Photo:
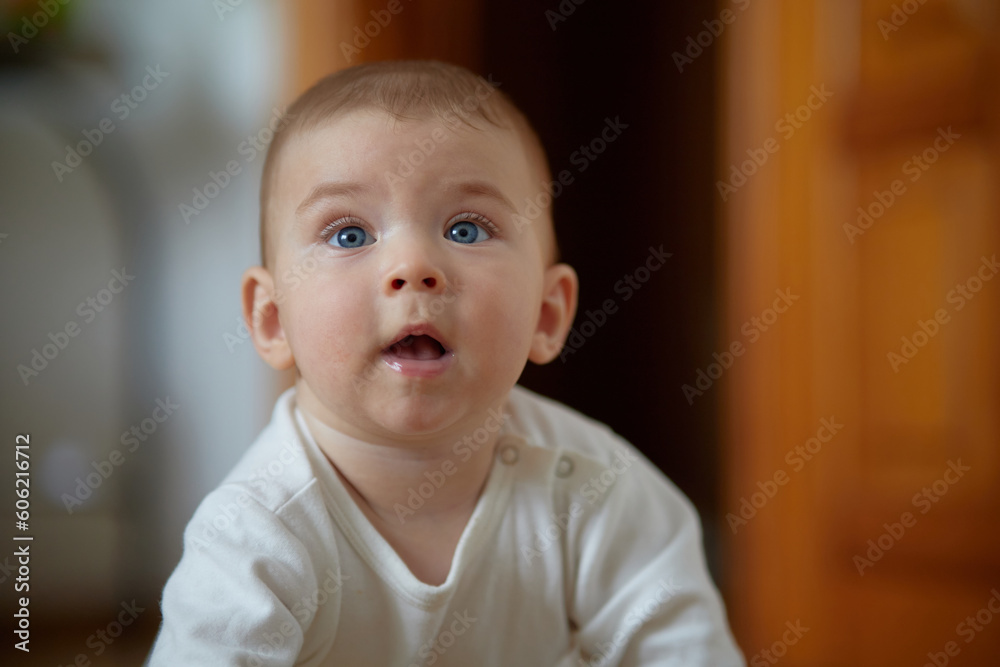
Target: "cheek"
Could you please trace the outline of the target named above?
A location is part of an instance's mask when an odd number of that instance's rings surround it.
[[[289,321],[286,334],[300,370],[349,364],[360,358],[364,342],[368,340],[369,310],[365,305],[369,302],[360,291],[331,281],[315,280],[301,286],[289,298]]]
[[[538,317],[539,303],[534,284],[527,272],[512,272],[498,280],[483,284],[472,299],[474,318],[473,329],[496,353],[495,357],[490,357],[486,360],[494,359],[497,364],[509,363],[511,356],[526,356]]]

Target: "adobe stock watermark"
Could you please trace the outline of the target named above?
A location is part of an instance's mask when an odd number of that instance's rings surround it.
[[[393,507],[400,525],[404,525],[409,517],[415,515],[458,470],[461,464],[467,463],[490,440],[491,435],[498,432],[509,415],[491,408],[487,412],[488,416],[480,427],[453,444],[451,451],[454,458],[450,457],[444,460],[435,470],[425,471],[424,476],[428,480],[408,489],[405,503],[395,502]]]
[[[41,10],[28,16],[23,16],[19,33],[9,32],[7,36],[14,54],[18,54],[21,47],[27,44],[60,12],[62,7],[68,4],[70,0],[39,0],[36,6]]]
[[[479,618],[470,614],[469,610],[465,609],[462,613],[455,611],[452,615],[452,621],[446,628],[438,633],[436,637],[423,644],[418,650],[419,662],[411,662],[408,667],[420,667],[433,664],[444,655],[458,640]],[[447,619],[441,623],[443,627],[447,623]]]
[[[521,212],[514,215],[514,225],[518,232],[535,222],[552,202],[564,193],[564,188],[575,182],[575,174],[568,169],[561,169],[553,180],[547,183],[541,180],[542,191],[533,198],[526,197]],[[602,128],[590,141],[581,145],[569,155],[568,161],[576,170],[577,176],[588,169],[629,126],[616,115],[614,119],[606,117]]]
[[[694,384],[683,384],[681,389],[689,405],[693,405],[695,397],[700,397],[713,386],[715,381],[719,380],[726,371],[732,367],[736,360],[746,352],[747,348],[740,339],[731,342],[727,349],[721,353],[713,353],[714,362],[709,364],[705,370],[697,369]],[[774,290],[777,296],[770,307],[765,309],[759,316],[752,317],[741,325],[740,331],[748,340],[747,345],[754,343],[778,321],[780,315],[785,313],[794,303],[800,299],[800,295],[792,294],[791,288]]]
[[[925,4],[927,0],[904,0],[901,4],[892,4],[892,11],[888,20],[881,18],[877,21],[877,26],[886,42],[892,33],[899,31],[918,10]]]
[[[771,155],[776,154],[781,148],[780,142],[773,136],[765,140],[761,148],[747,149],[746,154],[750,157],[737,165],[731,165],[728,181],[717,181],[716,186],[724,203],[752,178],[768,161]],[[788,141],[810,120],[815,112],[821,109],[834,94],[823,83],[818,89],[816,85],[810,86],[810,93],[805,102],[794,111],[787,113],[774,124],[775,131],[781,134],[783,140]]]
[[[745,496],[741,497],[738,510],[738,514],[731,512],[726,515],[726,520],[734,534],[756,516],[777,494],[780,488],[788,484],[791,478],[784,468],[778,468],[768,480],[756,482],[759,490],[750,494],[749,499]],[[801,472],[806,466],[822,449],[824,444],[829,443],[844,426],[836,421],[836,416],[820,419],[820,425],[814,436],[807,439],[803,445],[797,445],[786,453],[784,460],[791,468],[793,473]]]
[[[215,11],[220,22],[224,21],[227,14],[234,12],[239,7],[243,4],[244,0],[213,0],[212,6]]]
[[[589,142],[580,145],[569,157],[569,163],[577,168],[577,173],[582,173],[613,143],[623,134],[624,130],[630,126],[620,120],[620,116],[616,115],[614,119],[605,116],[603,128]]]
[[[256,502],[247,490],[241,490],[233,502],[223,503],[211,519],[202,519],[199,533],[195,534],[196,528],[193,524],[189,525],[191,544],[201,550],[205,550],[237,521],[242,512]],[[300,454],[290,441],[282,442],[279,452],[266,464],[253,471],[246,483],[258,491],[266,490],[268,484],[285,473],[286,469],[297,461]]]
[[[119,436],[122,449],[113,449],[106,458],[90,463],[94,470],[84,477],[75,478],[77,484],[73,493],[63,493],[61,498],[68,513],[73,514],[75,508],[81,506],[113,474],[116,469],[125,463],[127,454],[132,454],[155,433],[159,427],[182,406],[172,401],[167,395],[164,399],[157,398],[150,416],[133,425]]]
[[[540,218],[548,206],[564,192],[565,188],[575,182],[575,174],[580,174],[587,170],[629,126],[617,116],[613,119],[606,116],[602,129],[589,141],[581,145],[569,155],[569,162],[575,169],[575,173],[569,169],[561,169],[554,179],[548,182],[541,181],[542,190],[533,198],[526,197],[521,211],[513,216],[515,230],[521,232]],[[425,137],[413,141],[413,149],[398,158],[399,164],[395,170],[383,172],[387,185],[395,185],[412,175],[436,150],[438,146],[448,140],[449,135],[444,126],[437,126]],[[477,88],[474,98],[469,98],[461,104],[462,115],[467,118],[500,83],[493,83],[491,74],[489,81],[484,80],[485,88]],[[443,119],[453,131],[460,127],[462,122],[455,113],[445,112]]]
[[[871,568],[906,535],[906,530],[916,525],[917,516],[910,512],[902,512],[897,523],[883,523],[884,532],[876,538],[867,541],[868,548],[863,555],[855,555],[852,560],[860,576],[865,576],[865,570]],[[948,492],[952,486],[958,483],[972,467],[963,465],[960,458],[955,461],[949,460],[941,478],[924,487],[912,497],[911,504],[920,511],[921,515],[927,514]]]
[[[372,40],[377,38],[381,33],[391,22],[394,17],[403,11],[404,6],[400,0],[388,0],[383,10],[372,9],[369,13],[372,19],[366,22],[363,27],[355,26],[353,31],[354,35],[351,43],[343,41],[339,44],[342,53],[349,64],[353,63],[354,58],[360,55],[363,50],[370,45]]]
[[[280,277],[281,287],[276,286],[272,297],[272,301],[255,308],[251,313],[251,325],[255,328],[260,326],[273,308],[279,306],[287,299],[289,294],[293,292],[309,278],[319,267],[311,252],[282,273]],[[251,338],[251,333],[242,315],[237,315],[235,333],[223,332],[222,337],[224,343],[231,354],[235,351],[237,347]]]
[[[641,627],[660,613],[661,607],[682,591],[671,576],[669,582],[662,578],[657,581],[655,591],[650,597],[631,608],[626,614],[623,620],[623,627],[614,633],[610,640],[606,642],[597,642],[589,653],[588,659],[577,658],[577,667],[600,667],[615,658],[622,649]]]
[[[519,549],[528,565],[557,543],[563,533],[568,530],[571,520],[581,515],[586,507],[578,501],[574,499],[566,512],[550,514],[545,524],[533,532],[534,538],[531,544],[523,544]],[[598,474],[583,482],[578,489],[578,494],[591,506],[598,502],[615,484],[619,478],[629,471],[638,458],[630,449],[617,447],[613,462]],[[574,466],[569,458],[564,458],[559,464],[567,476],[572,473]],[[561,474],[557,467],[557,475]]]
[[[244,157],[242,165],[238,159],[230,159],[220,171],[209,170],[208,179],[201,188],[197,187],[193,188],[193,196],[190,205],[182,202],[178,206],[178,210],[186,225],[208,207],[211,201],[220,195],[236,177],[242,173],[245,165],[250,164],[259,154],[264,153],[276,134],[290,122],[290,118],[275,106],[268,124],[253,134],[249,135],[235,148],[237,155]]]
[[[857,237],[863,235],[892,207],[899,197],[903,196],[908,190],[906,182],[902,179],[894,179],[886,191],[873,191],[873,201],[857,209],[858,216],[855,223],[844,223],[843,228],[849,242],[853,245]],[[915,154],[901,166],[901,170],[904,176],[908,176],[909,183],[915,183],[937,162],[941,155],[949,150],[961,136],[950,127],[946,129],[938,127],[938,135],[931,144],[919,154]]]
[[[549,8],[544,12],[544,16],[553,32],[558,28],[559,24],[565,22],[576,11],[577,7],[583,4],[587,0],[561,0],[555,10]]]
[[[108,649],[135,621],[146,608],[139,607],[135,599],[130,602],[124,601],[120,603],[121,610],[117,613],[116,617],[105,626],[99,628],[87,638],[85,645],[92,651],[88,653],[78,653],[66,667],[90,667],[92,657],[97,658],[104,654]],[[63,667],[60,663],[59,667]]]
[[[932,317],[926,320],[917,319],[915,331],[909,336],[902,336],[898,352],[894,350],[887,353],[887,360],[894,373],[898,373],[901,366],[909,363],[940,331],[943,326],[951,321],[951,314],[946,307],[937,308]],[[964,282],[956,284],[946,295],[946,302],[954,305],[953,312],[960,312],[982,290],[985,284],[993,279],[1000,270],[1000,266],[994,253],[990,259],[983,256],[977,271]]]
[[[324,605],[339,591],[343,588],[343,582],[351,578],[343,574],[339,565],[335,573],[331,567],[326,570],[326,578],[311,595],[304,596],[293,604],[290,610],[302,627],[306,627],[317,612]],[[264,663],[259,656],[270,658],[290,640],[295,636],[298,629],[289,622],[285,620],[275,631],[264,633],[263,637],[264,643],[259,644],[254,654],[250,655],[247,662],[250,667],[262,667]]]
[[[990,595],[983,607],[973,615],[968,616],[956,626],[955,633],[964,639],[965,644],[971,643],[992,621],[995,615],[1000,615],[1000,592],[995,587],[989,591]],[[927,652],[928,659],[922,667],[944,667],[950,663],[952,658],[958,656],[961,651],[961,646],[955,641],[947,641],[943,647],[943,651]]]
[[[769,647],[760,651],[752,656],[750,660],[750,667],[764,667],[775,664],[787,654],[789,648],[797,644],[800,640],[810,629],[802,625],[801,619],[797,619],[794,623],[787,621],[785,625],[786,629],[779,640],[777,640]]]
[[[685,66],[693,64],[723,33],[728,25],[733,24],[739,15],[730,8],[724,8],[719,14],[718,19],[702,21],[707,30],[700,31],[695,37],[687,36],[685,52],[676,51],[671,55],[679,73],[683,73]],[[730,0],[731,3],[736,5],[740,13],[744,12],[751,4],[751,0]]]
[[[75,146],[67,145],[64,162],[53,161],[51,165],[58,182],[62,183],[65,175],[70,174],[83,163],[84,158],[90,155],[104,141],[105,137],[115,131],[117,127],[111,116],[106,116],[97,123],[96,127],[82,130],[82,138]],[[129,116],[170,74],[161,70],[159,63],[155,66],[146,66],[146,74],[140,83],[114,99],[109,109],[120,122],[126,120]]]
[[[451,304],[459,297],[463,289],[461,282],[447,283],[443,291],[425,302],[418,302],[418,309],[408,316],[407,323],[413,325],[433,322]],[[362,371],[351,378],[352,385],[356,393],[360,394],[384,369],[384,361],[380,360],[368,363]],[[405,339],[395,344],[401,347],[408,347],[412,342]]]
[[[599,309],[593,310],[588,309],[584,315],[586,319],[577,328],[572,326],[559,356],[561,362],[566,363],[568,357],[581,349],[585,344],[608,320],[610,316],[618,312],[619,306],[614,298],[604,299]],[[614,292],[621,295],[623,303],[629,300],[651,279],[653,273],[661,269],[672,254],[664,252],[662,243],[657,249],[649,245],[646,261],[616,282],[613,288]]]
[[[469,117],[503,84],[493,80],[493,75],[489,74],[487,78],[479,77],[479,82],[473,93],[465,98],[456,110],[446,110],[439,115],[444,124],[436,126],[424,137],[413,140],[413,149],[398,158],[399,166],[393,171],[386,170],[383,175],[387,185],[392,186],[401,183],[408,178],[432,155],[436,152],[438,145],[447,141],[450,136],[448,130],[454,132],[469,124]]]
[[[50,342],[44,343],[41,347],[41,353],[36,347],[29,352],[31,357],[27,364],[19,364],[16,369],[24,385],[28,386],[31,380],[37,377],[66,350],[72,340],[82,332],[84,325],[92,323],[131,282],[136,277],[127,273],[126,268],[122,266],[121,270],[113,270],[107,288],[100,289],[94,296],[90,296],[79,303],[75,311],[82,320],[82,324],[75,319],[71,319],[55,333],[49,332],[47,336]]]
[[[0,584],[6,583],[6,582],[12,575],[17,573],[18,568],[16,564],[12,564],[10,560],[10,556],[9,554],[4,557],[3,563],[0,563]]]

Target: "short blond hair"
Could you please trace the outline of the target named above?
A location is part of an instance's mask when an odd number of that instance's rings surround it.
[[[436,117],[454,126],[459,123],[477,129],[492,127],[514,130],[521,138],[530,164],[534,166],[542,184],[551,184],[551,173],[542,143],[527,118],[495,84],[459,66],[436,61],[384,61],[358,65],[326,76],[297,98],[285,113],[283,121],[268,148],[263,168],[260,198],[260,234],[261,262],[266,267],[270,258],[267,230],[268,207],[276,176],[278,159],[286,143],[297,135],[317,129],[324,123],[351,112],[361,110],[379,110],[398,120],[406,120]],[[543,249],[550,264],[558,260],[558,251],[551,220],[551,206],[544,211]]]

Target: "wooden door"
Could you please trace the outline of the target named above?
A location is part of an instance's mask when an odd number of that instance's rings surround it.
[[[1000,90],[998,3],[986,0],[759,0],[741,13],[725,35],[719,199],[725,316],[720,351],[737,340],[746,347],[720,382],[725,404],[727,574],[731,616],[750,665],[1000,665],[1000,268],[1000,211],[998,205]],[[775,290],[797,297],[781,313]]]
[[[478,0],[338,0],[294,0],[286,6],[294,39],[290,51],[294,82],[288,93],[291,100],[327,74],[359,63],[390,59],[438,59],[477,70],[482,55],[480,39],[482,6]]]

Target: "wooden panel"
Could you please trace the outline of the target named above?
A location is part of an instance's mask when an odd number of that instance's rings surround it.
[[[1000,248],[1000,212],[996,196],[1000,155],[996,134],[1000,70],[994,45],[1000,32],[987,3],[972,1],[906,3],[917,11],[884,39],[878,20],[890,18],[898,1],[864,0],[853,2],[775,0],[755,4],[727,33],[720,175],[774,131],[774,122],[803,103],[811,86],[825,84],[834,94],[721,209],[728,334],[763,304],[769,290],[791,285],[802,299],[732,370],[725,388],[728,511],[738,512],[741,502],[782,469],[790,480],[729,538],[734,626],[749,659],[780,639],[783,623],[799,619],[812,630],[780,660],[787,665],[920,665],[951,640],[959,643],[962,665],[993,665],[1000,652],[1000,622],[986,628],[968,644],[957,633],[958,624],[981,609],[1000,580],[1000,356],[1000,280],[983,283],[973,299],[962,299],[956,285],[979,289],[976,273]],[[822,417],[836,416],[844,428],[795,470],[785,455],[813,437]],[[918,343],[911,360],[890,362],[889,352],[903,353],[903,337]],[[969,469],[951,485],[941,481],[958,462]],[[888,548],[859,563],[879,540]],[[857,229],[860,206],[872,217]],[[946,322],[929,325],[939,310]],[[908,511],[911,526],[897,526]]]
[[[293,98],[328,73],[364,62],[391,59],[437,59],[455,63],[477,71],[482,60],[481,37],[481,3],[477,0],[424,0],[418,3],[407,0],[293,0],[286,5],[291,29],[288,34],[294,35],[291,45],[293,76],[289,99]]]
[[[290,79],[293,83],[287,93],[289,102],[307,89],[323,76],[356,63],[348,60],[341,45],[351,44],[354,38],[353,28],[357,23],[357,17],[361,15],[361,8],[356,0],[290,0],[285,6],[290,26],[290,57],[292,69]]]
[[[373,39],[362,55],[364,60],[403,59],[437,59],[461,65],[478,72],[482,58],[480,23],[482,19],[481,3],[477,0],[423,0],[419,3],[408,0],[398,0],[400,11],[377,37]],[[367,23],[378,13],[385,11],[387,4],[384,0],[364,0],[359,2],[360,14]]]

